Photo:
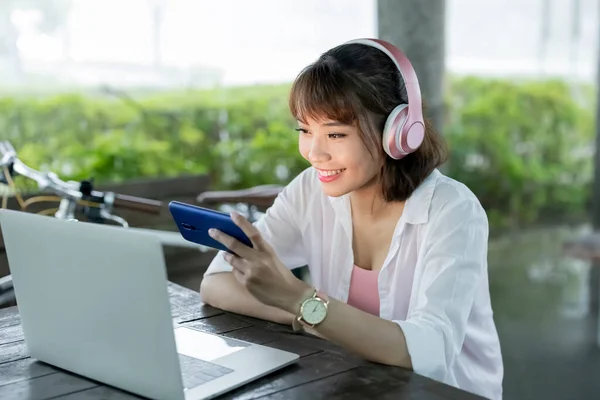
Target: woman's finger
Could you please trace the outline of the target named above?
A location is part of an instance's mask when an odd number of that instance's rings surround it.
[[[209,229],[209,235],[214,239],[222,244],[226,247],[231,251],[240,257],[245,258],[251,258],[253,255],[252,249],[231,236],[216,229]]]
[[[255,249],[261,251],[269,251],[270,247],[266,241],[263,238],[259,230],[253,225],[244,217],[236,212],[232,212],[231,215],[233,221],[248,237],[253,244]]]
[[[223,257],[233,268],[234,271],[237,271],[242,274],[245,274],[248,268],[248,265],[244,259],[234,255],[230,253],[224,253]]]
[[[234,268],[232,271],[232,275],[233,274],[235,278],[240,284],[245,285],[245,275],[241,272],[238,270]]]

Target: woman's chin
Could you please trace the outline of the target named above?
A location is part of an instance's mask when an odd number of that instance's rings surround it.
[[[332,185],[332,183],[322,183],[321,186],[323,193],[329,197],[340,197],[350,192],[351,190],[345,185]]]
[[[354,181],[350,182],[341,179],[330,182],[325,182],[321,181],[321,188],[324,194],[330,197],[339,197],[343,196],[352,192],[366,192],[370,193],[374,190],[378,190],[378,185],[376,177],[373,177],[372,179],[362,182],[358,182]]]

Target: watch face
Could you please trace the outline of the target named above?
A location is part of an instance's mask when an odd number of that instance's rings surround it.
[[[311,324],[317,324],[323,321],[326,315],[327,309],[326,305],[320,300],[313,298],[306,301],[303,306],[302,311],[302,317],[307,323]]]

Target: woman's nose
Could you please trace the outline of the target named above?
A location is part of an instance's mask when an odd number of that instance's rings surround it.
[[[329,160],[331,157],[327,149],[321,139],[313,138],[308,156],[309,161],[312,163],[321,163]]]

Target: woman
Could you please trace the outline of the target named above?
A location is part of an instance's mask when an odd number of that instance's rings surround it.
[[[232,217],[253,241],[252,249],[216,230],[212,235],[237,255],[221,252],[208,267],[200,291],[203,301],[218,308],[299,327],[338,344],[371,361],[408,368],[415,372],[488,398],[501,399],[503,364],[489,296],[487,265],[488,220],[485,212],[472,192],[462,184],[441,174],[436,168],[446,159],[446,146],[428,123],[423,123],[419,87],[412,66],[399,50],[384,41],[369,39],[349,42],[329,50],[297,76],[290,93],[290,108],[298,123],[300,153],[312,165],[285,187],[265,216],[254,225],[235,213]],[[295,277],[290,270],[308,264],[313,287]]]

